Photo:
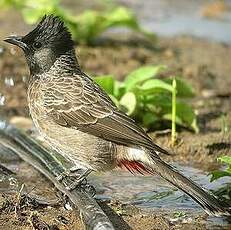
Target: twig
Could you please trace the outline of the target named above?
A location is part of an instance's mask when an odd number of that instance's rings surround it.
[[[21,131],[10,125],[1,121],[0,122],[0,137],[5,137],[0,139],[0,147],[3,146],[14,152],[18,155],[25,161],[29,163],[43,174],[49,179],[50,179],[57,189],[66,194],[75,206],[75,207],[79,209],[83,218],[86,228],[90,230],[113,230],[114,228],[110,220],[97,203],[88,193],[79,187],[72,191],[68,191],[65,186],[71,182],[70,179],[66,178],[62,181],[62,183],[56,180],[56,177],[62,173],[66,170],[63,165],[58,162],[55,157],[52,156],[46,148],[42,146],[36,141]],[[5,141],[1,141],[3,139]]]

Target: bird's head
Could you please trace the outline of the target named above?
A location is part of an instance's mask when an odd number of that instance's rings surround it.
[[[13,44],[19,47],[24,51],[31,73],[32,74],[38,74],[43,73],[49,70],[54,63],[61,55],[65,54],[69,51],[73,50],[74,44],[72,40],[71,35],[67,28],[59,17],[51,15],[49,16],[44,16],[35,29],[34,29],[25,36],[10,36],[3,41]]]

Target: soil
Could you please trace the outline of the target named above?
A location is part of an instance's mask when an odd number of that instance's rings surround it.
[[[93,76],[104,74],[112,74],[118,79],[122,80],[127,73],[142,65],[151,64],[155,65],[164,64],[168,66],[168,72],[159,77],[164,77],[174,74],[181,76],[193,85],[197,95],[191,102],[198,114],[198,122],[201,132],[197,134],[179,128],[177,144],[173,149],[170,145],[170,135],[157,132],[149,133],[158,145],[168,147],[174,154],[170,156],[162,156],[168,161],[176,161],[208,171],[219,167],[216,158],[221,155],[231,155],[231,79],[230,75],[231,71],[231,46],[225,44],[206,41],[190,37],[181,36],[173,38],[159,38],[158,44],[151,46],[138,40],[126,42],[120,41],[103,42],[100,46],[91,47],[81,46],[76,47],[76,51],[83,70]],[[19,204],[21,199],[19,195],[20,186],[13,192],[2,191],[0,199],[0,229],[83,229],[79,215],[73,211],[66,210],[61,202],[55,205],[43,205]],[[24,58],[20,50],[4,45],[0,58],[0,96],[4,95],[4,106],[1,106],[1,96],[0,100],[0,115],[20,127],[29,128],[31,124],[28,113],[26,98],[26,83],[28,79],[28,72]],[[209,229],[206,223],[207,216],[202,212],[187,221],[172,221],[167,218],[165,213],[149,212],[130,206],[124,206],[116,201],[112,201],[109,206],[116,211],[118,215],[108,210],[117,229]],[[54,187],[35,170],[24,162],[18,162],[16,167],[9,166],[17,175],[18,180],[22,182],[26,181],[27,195],[38,195],[47,201],[61,199]],[[223,133],[222,114],[227,126],[227,131]],[[212,229],[227,229],[218,227]],[[122,206],[123,211],[118,213]]]
[[[21,160],[20,162],[15,163],[18,165],[6,164],[8,168],[17,174],[17,184],[8,186],[5,190],[1,190],[0,199],[0,230],[13,230],[36,229],[41,230],[50,229],[54,230],[81,229],[85,229],[78,211],[67,209],[66,199],[55,189],[53,185],[31,166]],[[175,216],[177,212],[173,211],[169,212],[157,209],[156,211],[146,211],[131,205],[125,205],[113,199],[112,201],[100,202],[101,206],[107,214],[114,225],[115,229],[122,230],[131,230],[129,229],[141,230],[145,229],[149,230],[153,229],[157,230],[172,229],[170,230],[183,229],[207,229],[208,223],[206,222],[207,216],[203,211],[197,212],[190,210],[181,211],[185,216],[177,218]],[[218,229],[214,223],[212,229]],[[223,229],[229,229],[224,227]]]

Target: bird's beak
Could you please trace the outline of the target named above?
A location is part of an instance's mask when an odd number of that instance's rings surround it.
[[[5,39],[4,40],[4,41],[17,46],[23,49],[24,50],[25,50],[29,47],[22,41],[22,36],[18,36],[12,35],[10,36]]]

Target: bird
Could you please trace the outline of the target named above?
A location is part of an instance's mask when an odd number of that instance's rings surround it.
[[[35,126],[44,138],[45,142],[75,165],[69,170],[73,172],[81,170],[76,185],[89,174],[93,171],[100,172],[108,171],[118,167],[142,174],[156,174],[163,178],[168,182],[188,195],[204,209],[209,214],[217,216],[227,215],[231,215],[231,208],[209,192],[182,174],[174,167],[162,160],[160,154],[168,154],[168,151],[154,143],[147,133],[128,116],[115,105],[108,94],[90,77],[82,71],[75,53],[74,44],[71,34],[63,21],[59,16],[51,15],[45,15],[34,29],[24,36],[18,36],[14,35],[7,37],[4,41],[20,47],[23,51],[29,68],[30,74],[28,83],[27,96],[30,114]]]

